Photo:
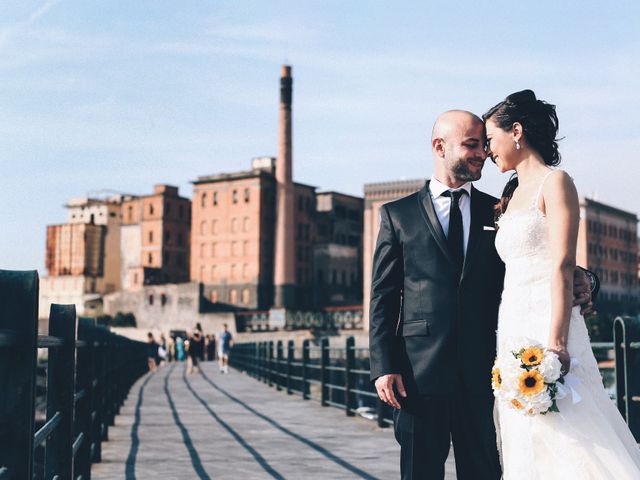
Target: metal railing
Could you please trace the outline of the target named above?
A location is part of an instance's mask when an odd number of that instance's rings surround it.
[[[49,336],[38,335],[38,277],[36,271],[18,272],[0,270],[0,478],[21,479],[43,478],[50,479],[89,479],[91,475],[91,464],[101,461],[101,442],[108,438],[108,430],[134,381],[147,370],[147,345],[114,334],[96,324],[94,318],[82,318],[77,323],[75,305],[52,305],[49,318]],[[46,384],[46,419],[43,425],[36,429],[35,417],[37,354],[38,349],[47,349]],[[39,453],[43,459],[35,461]]]
[[[379,426],[383,427],[392,424],[392,409],[380,401],[370,380],[368,348],[356,347],[354,337],[347,337],[344,347],[330,347],[328,338],[322,338],[317,346],[305,339],[300,347],[296,347],[293,341],[289,340],[286,345],[281,341],[268,341],[238,344],[234,347],[230,360],[232,366],[279,390],[285,390],[287,394],[299,394],[303,399],[316,401],[323,406],[330,406],[342,409],[350,416],[359,413],[369,418],[375,418]],[[614,342],[591,343],[597,357],[607,359],[609,351],[614,350],[615,366],[601,366],[605,386],[637,439],[640,441],[640,323],[637,318],[617,317],[614,323]]]
[[[298,394],[304,399],[318,402],[321,406],[330,406],[342,409],[348,417],[358,413],[377,419],[379,427],[392,424],[390,407],[380,401],[370,380],[368,348],[356,347],[354,337],[346,337],[344,347],[330,347],[328,338],[322,338],[318,345],[314,345],[308,340],[304,340],[298,348],[291,339],[285,345],[283,341],[269,341],[239,344],[235,345],[229,362],[232,366],[279,390],[283,390],[290,394]]]

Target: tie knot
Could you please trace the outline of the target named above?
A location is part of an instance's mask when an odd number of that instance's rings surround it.
[[[443,196],[451,197],[452,199],[453,204],[458,204],[459,200],[462,195],[466,193],[466,190],[462,189],[458,190],[455,191],[451,190],[450,190],[443,192]]]

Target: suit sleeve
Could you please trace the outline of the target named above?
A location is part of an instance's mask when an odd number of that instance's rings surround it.
[[[370,308],[370,361],[371,381],[380,376],[393,373],[401,373],[400,366],[401,345],[396,333],[397,325],[401,311],[401,301],[404,278],[402,250],[393,227],[388,209],[383,205],[380,211],[380,227],[373,260]]]

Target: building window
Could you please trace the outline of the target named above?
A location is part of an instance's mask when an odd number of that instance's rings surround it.
[[[203,220],[200,225],[200,234],[204,235],[206,232],[206,222],[207,221]]]
[[[231,233],[236,233],[237,231],[237,223],[238,223],[236,218],[232,218],[231,223]]]
[[[245,203],[249,203],[250,199],[250,190],[249,188],[245,188],[244,191],[244,199]]]
[[[203,242],[200,246],[200,256],[204,258],[205,257],[206,257],[205,249],[206,247],[204,243]]]
[[[245,232],[249,232],[250,228],[250,218],[248,217],[244,217],[243,224],[243,231]]]
[[[243,289],[242,294],[242,303],[246,305],[247,304],[249,303],[250,298],[250,294],[249,289]]]
[[[149,204],[149,214],[152,215],[154,214],[154,206],[153,204]]]
[[[249,241],[244,241],[243,244],[243,249],[242,254],[245,256],[249,255]]]
[[[128,210],[127,208],[128,214],[128,219],[129,221],[133,221],[133,208],[132,206],[128,206]],[[75,218],[75,215],[74,216]]]
[[[213,303],[217,303],[218,301],[218,294],[217,290],[212,290],[210,294],[210,301]]]
[[[211,246],[211,257],[215,257],[216,255],[217,244],[216,243],[212,243]]]
[[[232,192],[232,202],[235,204],[237,204],[238,200],[238,193],[236,189],[235,188]]]
[[[236,304],[237,302],[237,290],[235,289],[231,289],[229,293],[229,300],[231,304]]]
[[[149,231],[148,234],[148,239],[149,243],[153,243],[153,231]]]
[[[200,282],[204,282],[205,268],[204,266],[200,266],[199,276],[199,280]]]
[[[205,208],[206,206],[207,196],[206,192],[203,192],[201,198],[201,207]]]
[[[148,253],[148,264],[151,266],[153,263],[153,255],[152,253]]]
[[[216,220],[212,220],[211,227],[211,232],[212,234],[216,234],[217,232],[217,225],[218,221]]]

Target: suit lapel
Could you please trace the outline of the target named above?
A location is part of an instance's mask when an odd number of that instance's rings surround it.
[[[424,220],[443,253],[450,262],[454,265],[456,265],[449,253],[445,235],[434,208],[429,189],[429,182],[428,180],[420,191],[418,197],[421,212]]]
[[[472,264],[476,257],[479,249],[479,245],[482,241],[484,217],[483,216],[483,206],[481,198],[478,191],[472,186],[471,201],[471,207],[470,211],[471,221],[469,238],[461,279],[463,279],[470,269]]]

